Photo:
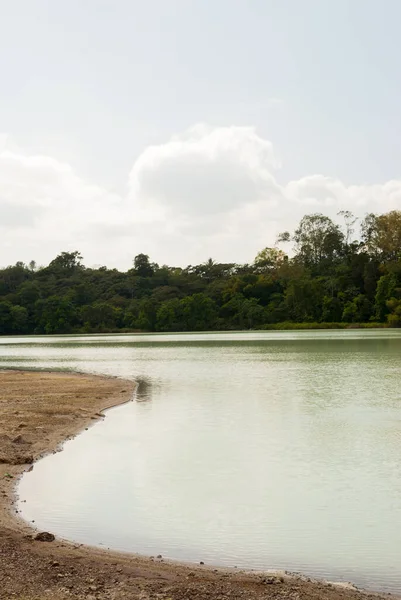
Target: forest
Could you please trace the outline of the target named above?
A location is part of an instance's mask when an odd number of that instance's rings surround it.
[[[359,221],[350,211],[340,211],[337,222],[320,213],[305,215],[294,232],[281,232],[275,246],[262,249],[251,264],[219,263],[211,259],[201,264],[183,268],[154,264],[145,253],[134,257],[132,268],[125,272],[103,266],[96,268],[87,268],[79,251],[61,253],[46,266],[37,266],[33,260],[28,264],[21,262],[0,269],[0,335],[25,334],[97,333],[142,331],[155,332],[298,328],[355,327],[401,327],[401,211],[395,210],[381,215],[369,214]]]

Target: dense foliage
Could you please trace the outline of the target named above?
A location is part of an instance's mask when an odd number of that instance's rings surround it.
[[[341,212],[342,227],[320,213],[304,216],[294,233],[285,232],[279,236],[278,244],[293,243],[292,258],[278,247],[266,248],[258,254],[253,264],[242,265],[217,263],[210,259],[203,264],[181,268],[161,266],[150,262],[148,256],[141,254],[135,257],[133,268],[126,272],[105,268],[85,268],[80,252],[63,252],[45,267],[37,268],[33,260],[28,266],[21,262],[0,270],[0,334],[41,334],[145,330],[150,331],[180,331],[277,327],[290,323],[304,323],[319,326],[338,323],[378,323],[401,327],[401,210],[381,215],[369,215],[365,217],[356,236],[354,229],[357,221],[350,212]]]

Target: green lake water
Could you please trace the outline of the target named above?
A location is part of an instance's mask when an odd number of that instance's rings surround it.
[[[133,402],[107,412],[107,418],[64,445],[64,451],[41,460],[19,483],[20,508],[25,519],[34,520],[37,527],[79,542],[176,559],[253,569],[286,569],[332,580],[350,581],[373,590],[401,591],[401,332],[394,330],[366,331],[340,331],[154,335],[30,337],[0,338],[0,367],[66,369],[124,377],[139,382]]]

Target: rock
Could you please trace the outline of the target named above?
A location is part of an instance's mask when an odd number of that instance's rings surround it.
[[[55,540],[55,536],[52,534],[48,532],[41,532],[37,534],[34,539],[37,541],[46,542],[52,542]]]
[[[52,567],[57,567],[61,564],[57,561],[53,561],[51,564]]]
[[[157,559],[161,559],[162,557],[162,556],[160,553],[158,556],[157,554]]]
[[[266,577],[262,579],[262,583],[266,584],[267,585],[275,584],[280,582],[281,581],[277,578],[273,576],[271,577]]]
[[[201,565],[204,565],[204,562],[202,561],[201,560],[199,564]]]
[[[18,435],[11,441],[15,444],[25,444],[29,443],[21,436],[23,435]]]
[[[21,456],[18,456],[13,462],[18,465],[21,464],[32,464],[34,460],[32,455],[25,455]]]

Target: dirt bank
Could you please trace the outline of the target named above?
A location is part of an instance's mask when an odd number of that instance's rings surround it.
[[[13,499],[16,478],[40,455],[55,450],[63,440],[73,435],[98,418],[101,409],[130,400],[134,390],[133,383],[116,379],[64,373],[51,373],[0,371],[0,598],[27,600],[84,598],[88,600],[103,599],[218,600],[241,598],[248,600],[277,598],[298,600],[305,599],[349,600],[357,598],[389,598],[389,595],[375,596],[318,582],[285,576],[270,576],[202,567],[186,566],[165,562],[161,559],[152,559],[121,554],[69,544],[60,540],[41,542],[34,539],[36,532],[18,518],[13,507]]]

